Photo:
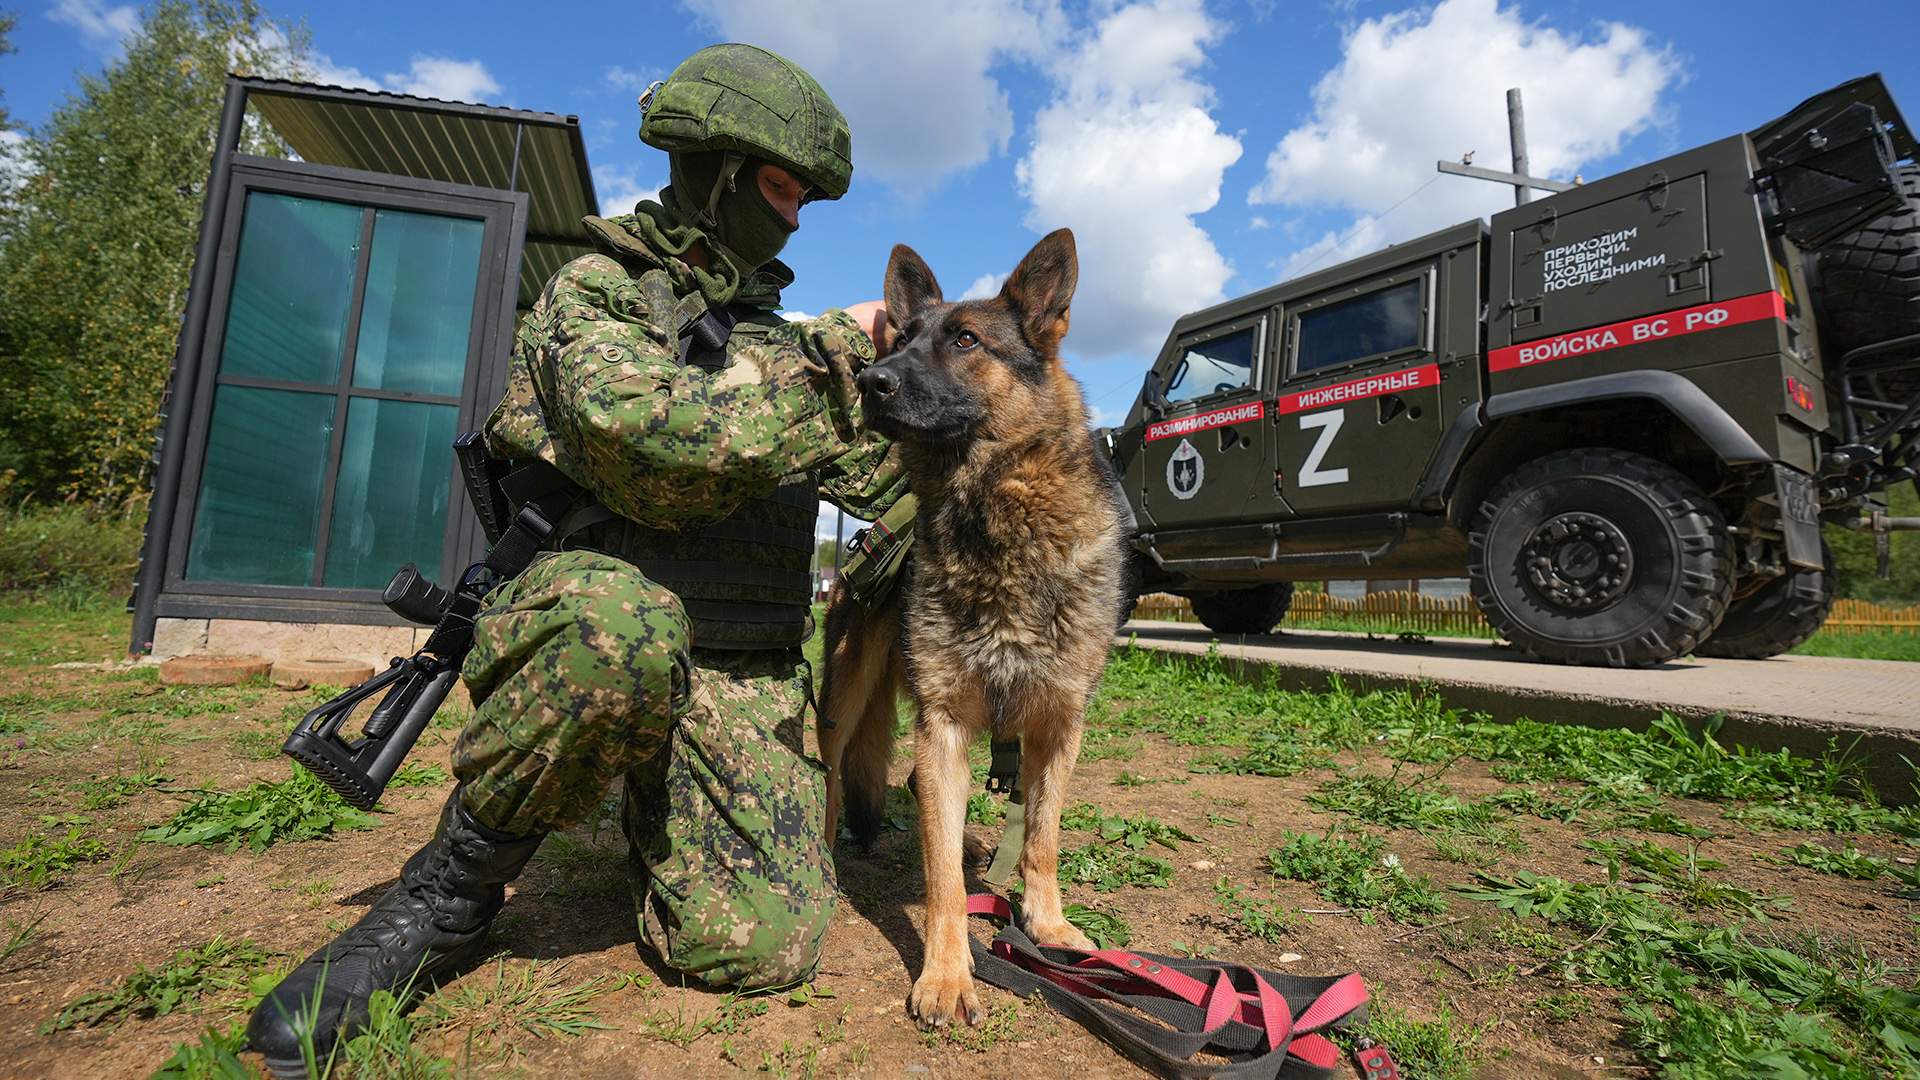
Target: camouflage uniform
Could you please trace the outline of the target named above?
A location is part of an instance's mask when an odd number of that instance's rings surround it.
[[[811,973],[835,901],[835,878],[823,828],[824,769],[803,750],[812,698],[810,672],[798,647],[813,630],[807,609],[775,604],[759,581],[809,579],[816,496],[871,517],[904,492],[904,476],[884,439],[862,432],[851,376],[872,359],[872,342],[842,313],[790,324],[772,314],[767,274],[740,284],[726,265],[704,272],[673,257],[694,230],[657,204],[642,204],[635,216],[588,220],[606,251],[577,259],[558,272],[520,328],[506,394],[486,429],[497,456],[551,461],[618,517],[574,533],[488,599],[463,674],[478,708],[454,750],[463,804],[475,821],[514,836],[563,829],[592,817],[613,780],[625,776],[624,816],[642,937],[675,968],[711,983],[763,986],[792,982]],[[679,357],[678,331],[718,296],[751,303],[721,355]],[[744,582],[714,582],[694,573],[679,592],[642,571],[640,562],[673,576],[680,568],[729,560],[749,565]],[[805,528],[805,547],[761,544],[739,530],[757,511]],[[803,503],[769,501],[773,489],[792,491],[800,478]]]

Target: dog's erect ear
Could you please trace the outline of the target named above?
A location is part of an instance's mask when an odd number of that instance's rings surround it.
[[[890,321],[895,328],[904,328],[918,309],[943,302],[943,296],[933,273],[921,257],[908,246],[901,244],[894,247],[889,260],[884,287],[884,297]]]
[[[1068,329],[1070,303],[1077,284],[1077,251],[1071,230],[1063,228],[1048,234],[1028,253],[1006,281],[1001,294],[1012,306],[1021,320],[1028,339],[1043,351],[1055,351]]]

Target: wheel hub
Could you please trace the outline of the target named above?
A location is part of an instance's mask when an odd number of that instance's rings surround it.
[[[1543,599],[1567,610],[1588,611],[1610,604],[1624,594],[1633,571],[1631,548],[1620,529],[1604,517],[1583,511],[1560,514],[1539,525],[1524,542],[1521,555],[1531,587]]]

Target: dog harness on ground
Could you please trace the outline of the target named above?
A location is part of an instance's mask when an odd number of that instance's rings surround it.
[[[988,947],[972,940],[974,974],[981,980],[1024,997],[1040,992],[1048,1003],[1157,1076],[1183,1079],[1209,1077],[1236,1080],[1316,1080],[1332,1076],[1343,1055],[1324,1032],[1364,1020],[1368,993],[1358,974],[1317,978],[1290,976],[1245,965],[1109,949],[1089,951],[1036,944],[1014,924],[1010,904],[998,895],[978,894],[968,897],[968,914],[990,916],[1006,923]],[[1363,1080],[1398,1080],[1400,1074],[1386,1048],[1363,1040],[1352,1056]],[[1202,1053],[1218,1060],[1195,1060]]]

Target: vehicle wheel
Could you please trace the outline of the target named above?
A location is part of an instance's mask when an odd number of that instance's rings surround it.
[[[1469,567],[1473,594],[1489,623],[1517,647],[1536,656],[1565,663],[1628,667],[1658,664],[1689,653],[1719,625],[1730,599],[1731,561],[1724,516],[1697,485],[1670,466],[1631,452],[1593,448],[1558,452],[1527,463],[1502,481],[1479,508],[1470,537]]]
[[[1268,634],[1279,624],[1289,607],[1293,589],[1292,582],[1276,582],[1245,589],[1196,592],[1187,594],[1196,617],[1212,631],[1222,634]]]
[[[1786,574],[1766,581],[1750,594],[1733,600],[1719,627],[1694,650],[1701,656],[1753,659],[1768,658],[1789,651],[1812,636],[1827,619],[1835,600],[1835,567],[1833,553],[1823,540],[1822,551],[1825,570],[1811,570],[1790,566]]]
[[[1901,210],[1877,219],[1857,232],[1830,244],[1819,255],[1822,332],[1837,355],[1861,346],[1920,332],[1920,167],[1910,166],[1894,170],[1894,178],[1907,203]]]
[[[1116,632],[1130,620],[1137,606],[1144,583],[1144,558],[1137,554],[1129,554],[1122,571],[1121,588],[1121,602],[1116,627]]]

